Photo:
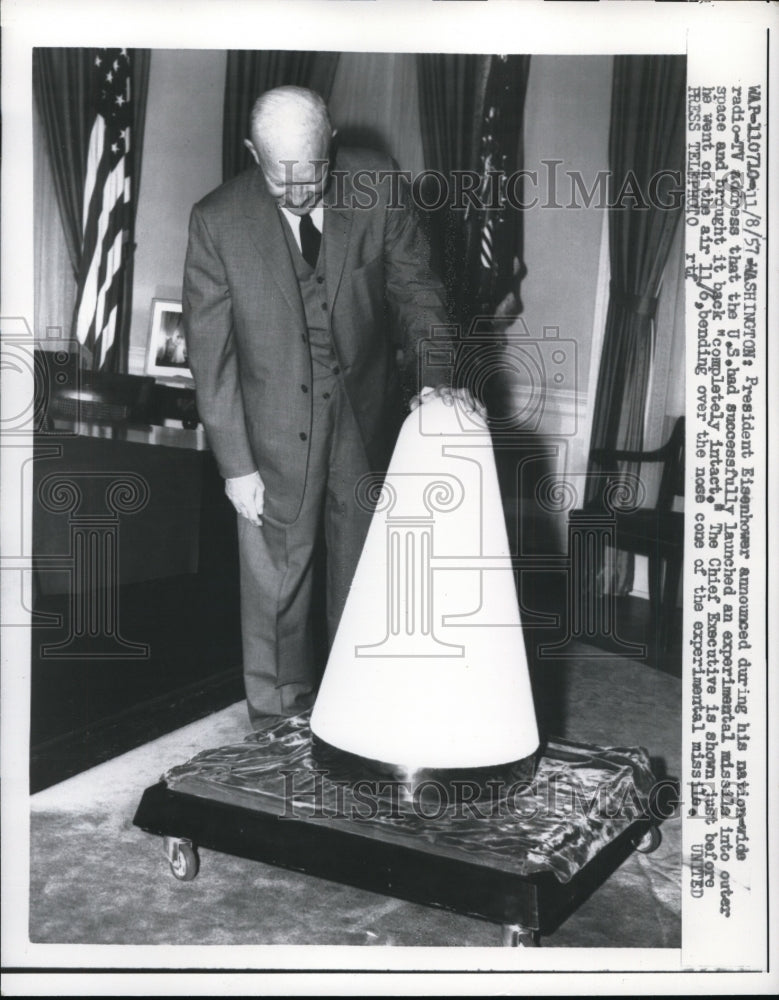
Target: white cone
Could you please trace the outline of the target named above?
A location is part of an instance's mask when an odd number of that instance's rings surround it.
[[[379,762],[409,768],[468,768],[507,764],[530,756],[538,748],[538,734],[506,531],[490,437],[483,419],[437,398],[423,404],[404,422],[368,533],[311,718],[312,733],[333,747]]]

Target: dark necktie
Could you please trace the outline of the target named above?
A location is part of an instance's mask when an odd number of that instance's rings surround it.
[[[300,217],[300,221],[299,230],[300,234],[302,255],[312,269],[316,268],[322,237],[320,232],[314,224],[309,214],[306,214]]]

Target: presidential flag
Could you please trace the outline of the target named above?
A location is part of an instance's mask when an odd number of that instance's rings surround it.
[[[516,195],[515,177],[520,165],[519,160],[524,104],[529,62],[527,56],[491,56],[491,64],[484,97],[478,167],[480,176],[479,197],[480,211],[475,214],[476,233],[471,235],[471,267],[475,282],[474,311],[478,314],[489,315],[506,308],[515,314],[519,312],[519,285],[522,275],[522,220],[516,197],[508,198],[507,185],[512,184],[512,195]]]
[[[132,226],[130,151],[132,113],[130,59],[127,49],[99,49],[95,55],[92,70],[92,85],[94,120],[90,134],[82,213],[82,249],[75,317],[75,335],[96,369],[111,367],[111,350],[116,340],[121,321],[125,270],[129,265],[130,237]]]

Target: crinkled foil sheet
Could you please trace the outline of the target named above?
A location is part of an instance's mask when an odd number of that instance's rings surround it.
[[[467,791],[459,800],[428,784],[422,796],[390,781],[355,772],[352,780],[331,780],[312,756],[309,714],[271,721],[265,729],[251,733],[243,742],[201,752],[186,763],[170,769],[162,778],[171,790],[258,811],[286,820],[301,820],[430,853],[525,876],[551,871],[560,882],[566,882],[637,819],[645,816],[654,779],[647,753],[643,748],[599,747],[552,739],[542,746],[533,780],[490,788],[488,797],[469,802]]]

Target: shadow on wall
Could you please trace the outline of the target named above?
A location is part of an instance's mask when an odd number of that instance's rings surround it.
[[[526,419],[527,413],[517,407],[515,389],[511,373],[503,371],[488,379],[484,385],[481,394],[489,413],[497,470],[511,551],[520,563],[524,557],[555,556],[561,553],[558,522],[559,518],[545,498],[545,490],[558,466],[557,458],[559,444],[541,432],[534,422]]]
[[[343,128],[336,126],[337,130],[336,143],[344,147],[370,149],[387,155],[391,155],[388,142],[380,131],[369,126],[347,126]]]

